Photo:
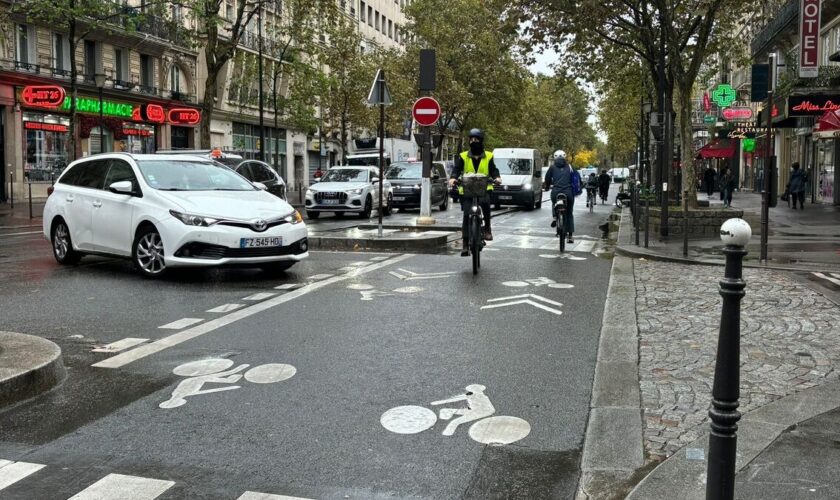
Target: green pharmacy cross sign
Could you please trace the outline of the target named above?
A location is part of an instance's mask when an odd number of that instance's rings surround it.
[[[720,84],[712,93],[712,99],[716,104],[722,108],[730,106],[736,100],[736,91],[728,84]]]

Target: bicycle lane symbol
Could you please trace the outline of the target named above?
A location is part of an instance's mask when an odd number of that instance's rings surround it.
[[[215,358],[185,363],[172,370],[175,375],[189,377],[179,383],[172,393],[170,399],[159,404],[160,408],[168,409],[180,407],[187,403],[186,398],[194,396],[239,389],[240,385],[227,385],[203,390],[204,384],[235,384],[244,378],[247,382],[262,384],[274,383],[286,380],[295,375],[296,369],[293,365],[274,363],[261,365],[254,367],[243,373],[250,365],[243,364],[231,369],[234,364],[232,360],[219,358]]]
[[[496,410],[489,398],[485,393],[486,387],[479,384],[473,384],[466,387],[466,393],[430,403],[435,406],[466,401],[466,407],[452,408],[440,408],[438,415],[432,410],[423,406],[409,405],[392,408],[381,414],[380,423],[385,429],[398,434],[416,434],[432,428],[438,419],[450,422],[441,433],[445,436],[453,436],[459,426],[473,422],[468,431],[469,437],[482,444],[505,445],[524,439],[531,431],[530,423],[521,418],[509,416],[493,416]]]

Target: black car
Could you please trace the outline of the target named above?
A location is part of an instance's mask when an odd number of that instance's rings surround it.
[[[392,202],[392,208],[419,208],[421,203],[422,162],[416,161],[399,161],[391,164],[386,171],[385,176],[391,184],[393,193]],[[442,210],[447,210],[449,201],[449,196],[446,171],[442,162],[433,162],[430,181],[431,187],[431,206],[437,206]]]
[[[267,163],[257,160],[245,160],[231,168],[247,179],[253,182],[259,182],[263,184],[267,187],[267,191],[282,199],[286,200],[286,186],[284,181],[280,175]]]

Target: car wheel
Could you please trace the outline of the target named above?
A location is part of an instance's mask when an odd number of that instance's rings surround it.
[[[284,272],[292,267],[297,261],[279,261],[260,265],[260,267],[264,272],[272,274],[280,273]]]
[[[365,201],[364,207],[361,213],[360,214],[360,218],[364,219],[367,218],[369,219],[371,215],[372,209],[372,197],[368,196]]]
[[[383,216],[390,216],[392,212],[391,206],[392,204],[392,197],[389,193],[387,200],[386,201],[386,205],[382,207],[382,212]]]
[[[311,211],[307,211],[306,214],[307,219],[311,219],[314,220],[319,218],[320,214],[320,212]]]
[[[536,209],[541,209],[542,201],[542,192],[539,192],[538,197],[536,203]]]
[[[157,278],[162,276],[166,270],[166,265],[164,259],[164,250],[161,237],[157,229],[153,226],[146,226],[137,233],[132,249],[132,259],[137,269],[143,277],[150,278]]]
[[[441,211],[445,211],[448,209],[449,201],[449,195],[445,194],[443,198],[442,204],[438,207]]]
[[[60,219],[53,225],[51,238],[53,249],[53,253],[56,260],[59,264],[68,265],[77,263],[80,259],[81,255],[73,249],[72,242],[69,229],[63,219]]]

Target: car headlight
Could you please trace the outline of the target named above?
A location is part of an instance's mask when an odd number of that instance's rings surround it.
[[[314,196],[314,191],[310,190],[312,189],[307,189],[306,193],[305,191],[305,196],[309,197]]]
[[[354,189],[349,191],[349,194],[354,195],[359,195],[363,193],[364,189],[365,188],[357,188],[359,189]]]
[[[416,190],[416,191],[421,189],[421,185],[419,184],[417,184],[413,186],[413,189]]]
[[[530,181],[525,181],[522,186],[524,190],[529,191],[532,189],[532,185]]]
[[[174,210],[170,210],[169,213],[186,225],[207,227],[216,223],[218,219],[196,215],[178,212]]]
[[[298,210],[295,210],[292,214],[288,215],[284,220],[289,223],[294,224],[302,223],[304,221],[303,220],[302,216]]]

